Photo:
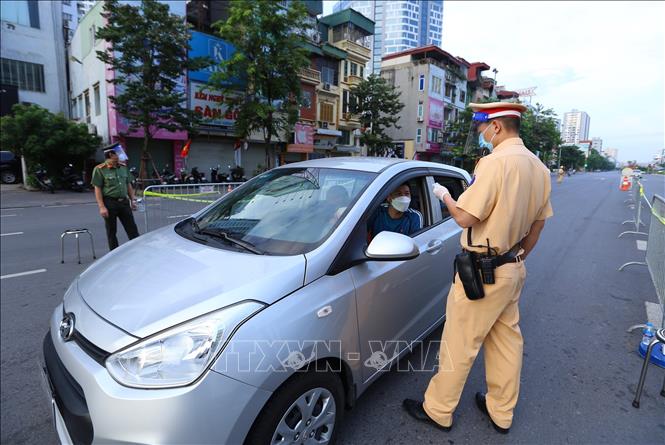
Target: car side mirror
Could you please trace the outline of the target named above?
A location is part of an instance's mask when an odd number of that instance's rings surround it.
[[[376,235],[367,248],[365,254],[370,260],[381,261],[403,261],[416,258],[419,254],[419,250],[413,239],[408,236],[401,234],[387,231],[383,231]]]

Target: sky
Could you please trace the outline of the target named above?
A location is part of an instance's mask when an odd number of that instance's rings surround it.
[[[590,115],[590,136],[603,138],[603,148],[617,148],[619,161],[634,160],[648,162],[665,147],[665,7],[665,2],[630,2],[612,1],[600,2],[444,1],[443,49],[470,62],[482,61],[497,69],[497,84],[512,89],[536,87],[532,103],[538,102],[555,111],[560,119],[564,112],[574,109],[585,111]],[[333,1],[324,1],[324,14],[332,12]],[[490,70],[485,75],[494,76]]]

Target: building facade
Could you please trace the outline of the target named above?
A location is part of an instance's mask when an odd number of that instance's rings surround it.
[[[117,112],[108,98],[120,93],[119,86],[110,83],[116,73],[97,58],[96,51],[103,51],[108,43],[95,38],[96,31],[105,25],[106,21],[102,16],[103,2],[97,2],[80,21],[68,47],[69,51],[68,63],[70,76],[70,103],[72,120],[88,124],[89,132],[101,136],[103,145],[119,142],[123,144],[129,158],[128,165],[139,168],[141,161],[141,154],[143,143],[143,130],[129,132],[128,120]],[[167,166],[172,169],[178,161],[181,149],[188,137],[187,131],[171,132],[161,129],[154,132],[150,147],[150,154],[155,167],[160,170]],[[178,2],[166,2],[174,14],[185,16],[185,4]],[[184,91],[186,87],[184,74],[178,87]],[[101,160],[102,156],[101,150],[96,157]]]
[[[414,140],[415,158],[439,162],[451,162],[452,154],[447,145],[447,136],[450,132],[450,126],[465,108],[468,101],[468,92],[467,77],[470,64],[453,56],[436,46],[433,45],[384,56],[380,75],[401,92],[401,99],[405,106],[397,123],[400,128],[391,127],[386,133],[395,141]]]
[[[590,117],[586,112],[573,109],[572,111],[564,113],[561,126],[561,136],[564,144],[577,144],[582,140],[588,140],[589,138]]]
[[[61,6],[60,2],[22,0],[10,2],[6,1],[1,3],[0,44],[1,53],[0,62],[0,81],[3,91],[7,89],[17,92],[11,99],[3,93],[3,101],[8,100],[15,102],[37,104],[53,112],[68,115],[68,104],[65,60],[66,58]],[[3,103],[3,108],[10,108],[11,104]]]
[[[592,143],[591,147],[599,153],[603,153],[603,142],[601,138],[597,137],[592,137],[594,138],[591,138]]]
[[[65,39],[68,43],[73,36],[79,22],[95,4],[96,0],[61,0],[62,6],[62,14]]]
[[[371,49],[371,59],[367,66],[367,70],[375,74],[379,74],[381,69],[381,61],[384,56],[414,48],[431,45],[441,46],[443,33],[443,0],[395,0],[390,2],[367,0],[343,0],[336,3],[332,10],[336,12],[351,8],[375,22],[375,31],[374,36],[370,41]]]

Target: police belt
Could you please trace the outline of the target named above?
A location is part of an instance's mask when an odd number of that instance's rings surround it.
[[[481,258],[494,258],[494,263],[497,268],[506,264],[511,263],[519,263],[523,261],[522,255],[518,255],[521,248],[519,243],[512,247],[508,252],[501,255],[489,255],[482,253],[477,252],[466,249],[461,249],[465,252],[470,252],[474,253],[477,260],[477,265],[480,270],[480,262]]]

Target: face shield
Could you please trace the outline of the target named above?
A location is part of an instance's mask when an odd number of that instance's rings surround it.
[[[467,155],[477,154],[482,157],[490,153],[489,149],[480,147],[478,141],[479,128],[481,124],[488,123],[490,120],[487,113],[479,112],[474,112],[464,148],[464,154]]]

